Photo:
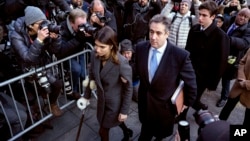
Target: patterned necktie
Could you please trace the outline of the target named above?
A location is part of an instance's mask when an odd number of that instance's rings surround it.
[[[153,49],[152,55],[150,63],[150,74],[152,79],[154,75],[157,68],[157,59],[156,55],[157,51],[156,49]]]

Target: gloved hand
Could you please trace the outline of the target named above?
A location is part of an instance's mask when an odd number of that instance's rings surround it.
[[[96,89],[96,85],[94,80],[91,80],[90,83],[90,88],[91,90],[95,90]]]
[[[85,80],[82,81],[82,84],[85,89],[88,85],[89,83],[89,78],[90,77],[86,76]]]
[[[94,80],[89,80],[89,78],[87,75],[85,81],[84,79],[82,83],[83,87],[85,87],[86,88],[89,84],[89,86],[91,90],[95,90],[96,89],[96,85]]]
[[[81,110],[87,109],[85,108],[90,104],[89,100],[83,97],[81,97],[81,98],[77,100],[77,107]]]

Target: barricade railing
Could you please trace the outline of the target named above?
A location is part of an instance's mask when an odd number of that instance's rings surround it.
[[[32,80],[31,83],[34,88],[34,94],[32,94],[34,97],[35,103],[30,101],[30,94],[27,90],[26,83],[28,83],[26,79],[45,69],[52,69],[53,74],[59,77],[65,82],[65,78],[64,73],[66,63],[70,65],[67,68],[71,74],[70,75],[71,87],[73,87],[72,79],[71,64],[71,59],[77,59],[79,62],[79,56],[82,56],[84,58],[85,68],[85,77],[87,73],[90,56],[90,54],[93,49],[92,45],[86,42],[87,49],[75,54],[60,60],[55,61],[40,68],[35,69],[11,79],[5,81],[0,83],[0,88],[6,88],[7,92],[3,92],[4,94],[8,94],[11,98],[14,104],[13,104],[15,115],[18,119],[21,129],[18,133],[13,133],[13,127],[7,112],[4,105],[0,100],[0,112],[4,115],[6,122],[6,126],[8,127],[10,136],[9,141],[13,141],[19,138],[39,125],[43,123],[49,119],[53,116],[51,112],[49,98],[47,93],[45,98],[41,94],[38,88],[39,87],[35,80]],[[59,97],[57,102],[60,108],[60,109],[64,109],[76,101],[72,100],[67,100],[66,89],[64,85],[62,93]],[[22,118],[17,103],[21,103],[26,107],[27,111],[27,116],[30,121],[30,125],[23,125]],[[81,80],[79,77],[79,93],[83,92]],[[15,98],[20,95],[16,93],[23,93],[22,101],[20,102],[20,99]],[[36,115],[39,117],[34,118],[34,109],[32,109],[35,104]],[[16,85],[23,91],[16,90]]]

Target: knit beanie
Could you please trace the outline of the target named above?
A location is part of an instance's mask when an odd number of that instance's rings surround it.
[[[25,9],[25,22],[27,26],[32,24],[36,22],[41,20],[45,20],[47,19],[44,13],[37,7],[31,6],[27,6]]]
[[[188,4],[189,10],[191,8],[191,4],[192,4],[191,0],[183,0],[180,2],[184,2]]]
[[[122,40],[120,44],[121,50],[120,49],[121,52],[126,51],[132,51],[133,53],[133,49],[132,42],[130,40],[126,39],[125,39],[123,40]]]

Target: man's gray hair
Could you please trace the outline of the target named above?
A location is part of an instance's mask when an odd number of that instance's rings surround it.
[[[159,14],[157,14],[151,18],[149,22],[149,26],[153,23],[162,23],[165,27],[166,32],[168,32],[170,28],[171,22],[166,16]]]

